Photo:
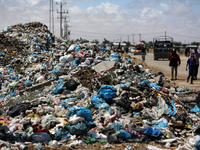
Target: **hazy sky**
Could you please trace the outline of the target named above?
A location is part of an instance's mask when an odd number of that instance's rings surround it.
[[[62,0],[63,4],[65,1],[67,5],[63,5],[63,10],[68,10],[70,14],[65,14],[62,16],[68,16],[68,18],[71,34],[70,39],[82,38],[90,40],[97,39],[101,41],[105,38],[111,41],[128,41],[132,42],[134,33],[134,42],[139,41],[139,34],[141,34],[141,40],[152,41],[154,37],[162,35],[166,32],[167,36],[173,37],[175,41],[179,41],[183,43],[187,43],[195,41],[200,43],[200,8],[200,0]],[[20,23],[26,23],[35,21],[43,23],[49,26],[49,14],[50,0],[0,0],[0,30],[3,30],[5,27]],[[61,0],[54,0],[54,27],[55,31],[54,32],[56,36],[60,36],[60,20],[56,18],[60,16],[56,10],[60,11],[60,5],[56,5],[56,2],[61,2]]]

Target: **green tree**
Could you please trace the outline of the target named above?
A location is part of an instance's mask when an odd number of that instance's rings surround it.
[[[91,41],[91,43],[94,43],[98,45],[100,43],[98,39],[93,39],[95,40]]]
[[[102,43],[103,44],[105,45],[110,43],[110,41],[108,41],[105,37]]]
[[[196,42],[191,42],[191,45],[198,45],[200,43]]]

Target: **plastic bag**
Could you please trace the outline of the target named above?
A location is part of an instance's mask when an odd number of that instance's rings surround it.
[[[105,102],[110,102],[110,100],[113,100],[111,99],[116,97],[116,95],[117,89],[109,85],[102,85],[97,94],[99,97],[104,99],[105,100],[107,101]]]
[[[56,87],[56,88],[52,90],[54,95],[59,94],[60,94],[66,89],[65,84],[66,83],[59,83]]]
[[[73,79],[68,80],[65,84],[65,85],[67,88],[67,89],[72,91],[76,90],[76,89],[79,84],[80,83],[78,83]]]
[[[77,135],[77,136],[81,135],[86,134],[88,130],[86,124],[82,123],[81,124],[69,125],[68,124],[67,128],[72,135]]]
[[[78,106],[74,106],[70,108],[67,115],[67,118],[69,118],[75,115],[75,114],[79,117],[81,117],[85,119],[84,121],[87,125],[91,125],[95,124],[91,121],[93,121],[92,119],[92,115],[90,110],[84,107]]]
[[[41,132],[36,133],[32,134],[31,139],[32,137],[32,142],[35,143],[48,143],[52,140],[50,136],[49,135],[49,134]]]
[[[25,83],[26,88],[27,87],[31,87],[32,86],[32,82],[30,80],[26,80]]]

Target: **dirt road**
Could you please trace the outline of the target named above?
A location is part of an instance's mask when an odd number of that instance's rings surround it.
[[[180,87],[189,87],[191,89],[197,89],[195,90],[200,91],[200,72],[198,75],[198,80],[194,80],[194,84],[187,83],[186,79],[188,75],[188,71],[184,70],[186,69],[186,64],[188,57],[184,56],[180,56],[181,61],[181,65],[178,68],[178,80],[172,81],[170,82],[174,82]],[[158,60],[154,61],[152,53],[148,53],[146,56],[146,60],[145,61],[146,63],[149,67],[162,72],[168,79],[171,79],[171,68],[169,66],[169,60]],[[130,56],[141,60],[141,55],[137,55],[129,54]]]

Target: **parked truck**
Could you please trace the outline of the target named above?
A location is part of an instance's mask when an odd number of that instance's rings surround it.
[[[159,37],[155,37],[153,40],[153,44],[154,56],[154,60],[157,60],[162,58],[163,59],[167,59],[169,60],[171,52],[172,52],[173,48],[173,38],[168,36],[157,36]]]

